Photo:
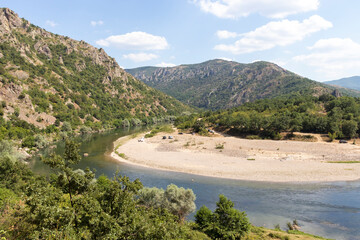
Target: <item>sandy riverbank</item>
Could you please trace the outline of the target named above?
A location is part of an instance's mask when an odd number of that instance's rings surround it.
[[[161,133],[156,136],[145,140],[145,142],[137,142],[141,135],[133,139],[128,137],[120,138],[114,145],[123,144],[115,150],[119,153],[124,153],[127,159],[121,158],[114,152],[110,155],[120,161],[132,164],[153,168],[194,174],[208,176],[244,180],[282,182],[306,182],[329,181],[347,181],[360,179],[360,163],[328,163],[328,161],[360,161],[360,145],[318,142],[277,141],[269,140],[250,140],[231,137],[226,137],[216,134],[212,137],[205,137],[187,134],[179,135],[173,132],[174,139],[162,139],[162,135],[170,135]]]

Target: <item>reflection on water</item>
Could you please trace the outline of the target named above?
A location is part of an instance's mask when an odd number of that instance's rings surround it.
[[[205,205],[213,210],[219,194],[224,194],[234,202],[236,208],[245,211],[254,225],[272,228],[279,223],[282,228],[286,229],[286,223],[295,219],[302,225],[302,231],[335,239],[360,239],[360,182],[347,182],[300,184],[267,183],[221,179],[145,168],[120,163],[109,156],[113,148],[113,142],[119,137],[143,130],[139,128],[135,129],[118,130],[79,138],[82,142],[81,153],[89,153],[83,159],[77,168],[87,168],[96,169],[96,176],[103,174],[112,177],[117,170],[133,179],[139,178],[145,186],[154,186],[164,188],[169,184],[173,183],[179,186],[192,189],[197,196],[196,203],[198,208]],[[31,164],[35,171],[44,174],[48,173],[49,169],[37,160],[33,160]],[[193,215],[188,217],[192,219]]]

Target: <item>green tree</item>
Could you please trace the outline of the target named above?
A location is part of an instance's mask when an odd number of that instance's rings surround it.
[[[56,185],[62,189],[64,193],[69,194],[69,199],[71,206],[74,211],[75,221],[75,228],[78,225],[76,208],[74,206],[74,195],[83,193],[87,190],[90,185],[90,183],[94,178],[94,174],[88,169],[82,174],[73,170],[72,166],[78,163],[81,159],[79,152],[79,145],[71,140],[67,139],[65,142],[65,150],[63,156],[53,154],[48,158],[43,158],[42,160],[43,162],[59,172],[55,179]]]
[[[72,130],[71,124],[70,123],[65,121],[61,127],[61,131],[66,132],[71,132]]]
[[[240,239],[249,231],[251,226],[249,221],[245,213],[233,208],[234,206],[233,202],[225,197],[224,195],[219,195],[219,201],[216,203],[217,207],[213,213],[205,207],[203,207],[196,213],[195,218],[195,223],[198,225],[199,229],[203,231],[209,236],[213,239]]]
[[[191,189],[186,189],[179,187],[173,184],[167,186],[166,190],[161,189],[157,188],[146,188],[142,189],[139,193],[139,203],[145,205],[149,207],[160,208],[165,208],[171,213],[177,216],[180,221],[184,221],[185,217],[196,209],[195,201],[196,197]]]
[[[358,125],[356,121],[352,120],[344,120],[342,123],[342,133],[343,133],[345,137],[352,138],[356,136],[356,133],[358,129]]]

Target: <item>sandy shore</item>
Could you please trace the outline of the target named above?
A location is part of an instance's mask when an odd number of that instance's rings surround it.
[[[199,175],[233,179],[258,181],[287,182],[347,181],[360,179],[360,163],[331,163],[327,161],[360,161],[360,145],[334,143],[261,140],[249,140],[223,136],[216,134],[212,137],[205,137],[187,134],[180,135],[176,133],[171,134],[175,139],[162,139],[163,135],[170,135],[161,133],[156,136],[145,140],[145,142],[137,142],[141,135],[133,139],[127,137],[119,138],[114,145],[123,144],[115,150],[126,155],[126,159],[120,157],[114,151],[111,156],[122,162],[158,169],[195,174]]]

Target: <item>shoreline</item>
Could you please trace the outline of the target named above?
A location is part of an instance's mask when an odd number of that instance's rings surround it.
[[[129,136],[121,137],[114,142],[114,148],[110,156],[120,162],[133,165],[160,170],[192,174],[201,176],[239,180],[263,182],[294,183],[333,182],[342,181],[355,181],[360,180],[360,163],[329,163],[329,161],[342,160],[347,161],[360,159],[360,147],[355,145],[330,143],[285,141],[240,139],[216,134],[212,137],[205,137],[187,134],[181,135],[173,133],[174,139],[162,139],[162,132],[151,138],[146,138],[144,142],[138,142],[138,138],[140,138],[145,134],[140,134],[136,139]],[[119,156],[116,152],[123,154],[126,159]]]

